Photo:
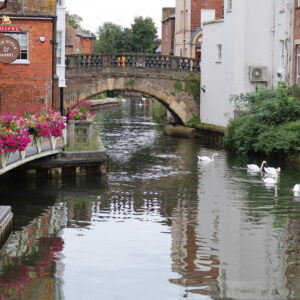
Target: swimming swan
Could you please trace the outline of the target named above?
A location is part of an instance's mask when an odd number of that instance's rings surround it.
[[[264,165],[267,165],[267,162],[265,161],[263,161],[261,165],[261,167],[256,166],[258,165],[252,164],[248,164],[247,166],[248,170],[254,172],[258,172],[262,171]]]
[[[265,167],[264,170],[267,174],[274,175],[276,175],[277,171],[279,173],[281,172],[281,168],[279,167],[276,169],[272,167]]]
[[[293,192],[298,193],[300,192],[300,184],[296,184],[293,189]]]
[[[263,182],[268,185],[276,185],[278,184],[279,172],[277,171],[276,175],[275,173],[275,178],[263,178]]]
[[[218,153],[214,153],[211,158],[207,156],[199,156],[198,154],[198,159],[201,161],[211,162],[214,161],[214,158],[219,156],[219,155]]]

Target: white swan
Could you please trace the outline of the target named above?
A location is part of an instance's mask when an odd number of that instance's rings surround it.
[[[268,185],[277,185],[278,183],[279,173],[278,171],[275,175],[275,178],[269,178],[271,177],[266,178],[262,178],[264,183]]]
[[[140,107],[144,105],[142,103],[141,101],[138,105],[139,105]]]
[[[198,154],[198,159],[201,161],[211,162],[214,161],[214,158],[219,156],[219,155],[218,153],[214,153],[211,158],[207,156],[199,156]]]
[[[293,189],[293,192],[298,193],[300,193],[300,184],[296,184]]]
[[[142,100],[145,101],[147,99],[144,97],[142,97]]]
[[[277,173],[277,172],[279,173],[281,172],[281,168],[279,167],[276,169],[272,167],[265,167],[264,170],[267,174],[274,175],[278,174]]]
[[[263,161],[261,165],[261,167],[256,166],[258,165],[252,164],[248,164],[247,167],[249,171],[254,172],[258,172],[262,171],[264,165],[268,164],[267,163],[266,161]]]

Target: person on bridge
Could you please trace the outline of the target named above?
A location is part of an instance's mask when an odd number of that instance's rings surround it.
[[[122,67],[125,67],[125,60],[126,62],[125,56],[122,56]]]

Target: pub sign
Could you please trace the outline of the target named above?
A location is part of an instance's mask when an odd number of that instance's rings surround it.
[[[20,53],[20,47],[18,41],[11,37],[7,36],[4,36],[0,37],[0,63],[9,63],[7,64],[14,62],[19,57]]]
[[[6,7],[7,1],[8,0],[0,0],[0,9],[2,9]]]

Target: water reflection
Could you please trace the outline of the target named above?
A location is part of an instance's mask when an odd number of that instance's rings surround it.
[[[291,190],[295,182],[299,182],[300,171],[283,164],[279,186],[267,189],[263,184],[261,174],[248,174],[246,168],[247,160],[219,149],[211,149],[202,145],[200,140],[172,138],[163,135],[161,126],[155,123],[150,116],[151,105],[148,100],[140,107],[131,101],[121,102],[123,107],[99,113],[97,119],[110,156],[108,178],[94,176],[45,180],[28,180],[20,183],[18,190],[14,188],[14,182],[1,184],[1,195],[7,204],[12,205],[15,213],[15,225],[13,235],[1,254],[0,287],[2,299],[41,299],[46,290],[52,299],[212,299],[224,298],[235,299],[298,299],[300,295],[299,274],[300,202]],[[216,152],[220,154],[213,163],[205,164],[198,162],[197,155],[211,155]]]

